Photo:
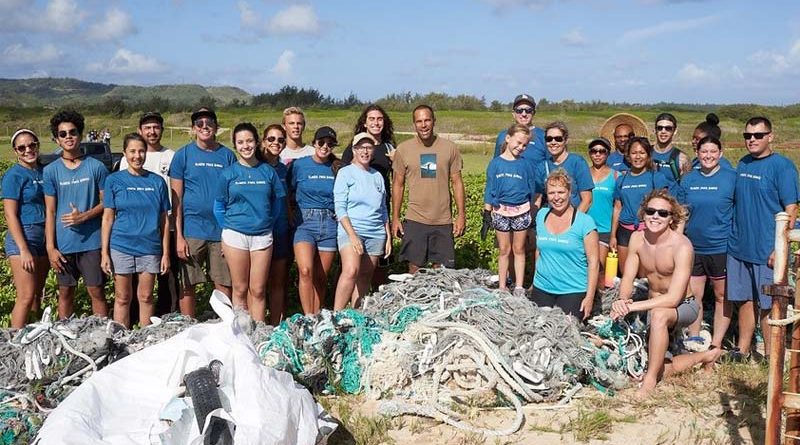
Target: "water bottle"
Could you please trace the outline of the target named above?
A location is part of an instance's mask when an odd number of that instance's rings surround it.
[[[605,287],[610,288],[614,287],[614,282],[617,275],[618,269],[618,256],[615,250],[610,250],[606,257],[605,268],[604,281]]]

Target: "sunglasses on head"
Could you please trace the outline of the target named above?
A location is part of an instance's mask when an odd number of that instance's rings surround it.
[[[766,136],[772,132],[743,132],[742,134],[745,141],[749,140],[754,137],[756,140],[760,140],[764,138]]]
[[[67,131],[63,130],[57,132],[58,137],[62,138],[66,138],[68,135],[73,137],[78,136],[79,133],[77,128],[73,128]]]
[[[17,151],[21,153],[26,151],[26,149],[32,150],[32,151],[37,149],[39,147],[39,143],[34,141],[27,145],[19,145],[14,148]]]
[[[216,126],[216,121],[213,119],[205,118],[207,119],[198,119],[193,122],[193,125],[199,128]]]
[[[656,131],[666,131],[671,132],[673,131],[675,127],[673,126],[668,126],[656,125]]]
[[[271,143],[272,143],[276,141],[276,139],[278,143],[281,144],[285,143],[286,139],[285,137],[281,137],[269,136],[264,139],[268,142]]]
[[[547,141],[548,143],[553,141],[561,143],[566,139],[562,136],[546,136],[545,139],[546,143]]]
[[[608,153],[608,150],[604,148],[592,148],[590,149],[589,150],[590,154],[603,154]]]
[[[515,108],[514,111],[517,114],[532,114],[534,110],[532,109],[534,108],[522,107],[517,107],[519,108]]]
[[[662,218],[666,218],[672,216],[673,212],[668,210],[662,209],[657,209],[649,207],[647,207],[644,211],[646,215],[651,216],[658,214],[658,216]]]

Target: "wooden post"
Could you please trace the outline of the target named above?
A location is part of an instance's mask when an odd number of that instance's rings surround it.
[[[789,364],[788,392],[797,393],[800,388],[800,354],[791,352]],[[786,436],[790,435],[796,437],[800,436],[800,411],[796,408],[786,409]],[[800,350],[800,322],[795,322],[792,327],[791,349]],[[789,241],[800,242],[800,230],[791,229],[788,236]],[[800,310],[800,293],[796,292],[797,282],[795,286],[794,306],[795,310]],[[789,254],[788,259],[795,272],[797,272],[798,266],[793,256]],[[787,438],[785,444],[797,443],[797,441]]]
[[[782,436],[781,423],[783,400],[782,396],[785,346],[784,342],[786,330],[785,326],[770,325],[768,334],[770,339],[767,399],[767,415],[765,429],[765,445],[780,445]],[[775,243],[774,284],[770,286],[765,286],[764,292],[772,296],[772,302],[770,318],[776,320],[785,318],[788,299],[776,294],[780,293],[778,288],[786,279],[787,256],[785,252],[788,245],[787,232],[789,216],[782,212],[776,215]],[[762,326],[762,333],[766,328]]]

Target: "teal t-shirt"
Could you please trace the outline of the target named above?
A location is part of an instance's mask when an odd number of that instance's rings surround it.
[[[586,292],[588,282],[588,262],[584,246],[584,237],[596,228],[594,220],[585,213],[578,211],[572,224],[565,232],[558,234],[549,233],[544,220],[551,209],[543,208],[537,215],[537,241],[536,248],[540,252],[535,266],[534,286],[543,291],[553,294],[565,294]]]
[[[587,213],[594,221],[597,226],[598,233],[607,233],[611,231],[611,223],[613,211],[613,196],[617,174],[615,170],[612,169],[607,176],[600,181],[595,183],[592,193],[592,203]]]

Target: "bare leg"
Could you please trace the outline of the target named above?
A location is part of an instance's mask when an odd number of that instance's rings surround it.
[[[760,324],[762,331],[762,336],[764,340],[764,344],[765,358],[768,358],[770,345],[769,325],[768,322],[770,310],[760,310]]]
[[[276,327],[285,316],[286,300],[286,289],[288,273],[288,260],[284,258],[272,260],[270,268],[268,284],[270,289],[269,298],[270,324]]]
[[[299,296],[302,309],[305,315],[310,315],[315,314],[315,294],[313,276],[316,254],[316,245],[306,242],[299,242],[294,245],[295,258],[297,265],[299,278],[298,287]]]
[[[351,307],[355,308],[360,306],[360,301],[369,291],[372,275],[377,266],[379,260],[379,256],[370,256],[365,254],[361,256],[361,262],[359,270],[359,274],[356,280],[356,287],[350,299]]]
[[[131,327],[130,318],[130,304],[133,293],[132,285],[131,274],[114,274],[115,288],[115,297],[113,315],[113,319],[127,328]]]
[[[155,307],[153,295],[154,285],[156,275],[150,273],[144,272],[139,274],[138,275],[138,286],[136,295],[139,303],[139,322],[141,327],[151,324],[151,318],[155,313]]]
[[[706,276],[691,276],[689,284],[690,290],[696,299],[699,307],[698,317],[688,328],[689,336],[698,336],[700,331],[703,318],[703,308],[702,299],[705,292]]]
[[[755,329],[755,312],[757,309],[753,301],[742,302],[739,308],[738,318],[739,326],[738,348],[742,354],[748,354],[751,349],[751,345]]]
[[[341,271],[336,289],[334,301],[334,310],[337,311],[344,309],[351,300],[356,287],[356,281],[358,277],[361,265],[361,255],[357,254],[351,245],[346,245],[340,250],[341,266]]]
[[[194,319],[196,310],[196,297],[194,285],[188,283],[184,283],[184,287],[182,290],[182,294],[179,300],[179,307],[181,314],[185,315]]]
[[[249,286],[247,300],[250,315],[253,320],[260,321],[265,321],[266,307],[266,290],[268,279],[268,272],[270,268],[272,253],[272,247],[261,250],[249,252],[250,259]]]
[[[509,267],[511,254],[512,236],[511,232],[502,232],[497,230],[495,231],[498,244],[498,266],[499,288],[502,290],[507,290],[507,280],[509,272]]]
[[[664,378],[681,373],[685,371],[690,370],[695,366],[699,364],[710,365],[714,363],[720,355],[722,351],[718,348],[700,352],[683,354],[673,357],[672,362],[665,365],[664,368]]]
[[[714,315],[712,345],[721,348],[722,342],[731,322],[732,306],[725,297],[726,279],[720,279],[718,280],[712,280],[712,285],[715,297],[715,310]]]
[[[673,308],[655,308],[650,311],[650,327],[648,347],[648,369],[642,381],[641,386],[636,395],[640,398],[646,398],[650,392],[654,390],[664,371],[665,354],[667,350],[669,342],[669,329],[674,326],[677,320],[677,311]]]
[[[251,261],[251,256],[249,251],[232,247],[222,242],[222,247],[231,277],[232,289],[232,303],[234,308],[248,308],[248,294],[250,277]]]
[[[324,304],[327,292],[329,272],[337,253],[333,251],[318,251],[317,264],[319,267],[315,268],[314,280],[315,298],[315,313],[319,312]]]
[[[619,244],[617,248],[619,261],[618,264],[618,275],[621,275],[620,271],[624,270],[624,265],[628,255],[628,247],[626,246],[621,246]]]
[[[411,274],[416,274],[421,267],[410,262],[408,264],[408,272]]]
[[[23,268],[20,255],[13,255],[9,259],[11,267],[14,285],[16,292],[16,298],[14,306],[11,313],[11,326],[14,328],[23,328],[27,323],[29,314],[30,314],[35,302],[37,289],[37,284],[38,264],[36,264],[34,270],[30,273]]]
[[[58,291],[58,315],[59,319],[65,319],[71,316],[74,312],[74,302],[75,286],[59,286]]]
[[[511,249],[514,261],[514,275],[515,287],[523,288],[524,284],[524,280],[526,257],[526,249],[527,231],[517,231],[512,232]]]
[[[87,286],[87,292],[91,299],[91,303],[93,314],[96,315],[106,317],[108,314],[108,309],[106,300],[104,295],[102,286]]]

